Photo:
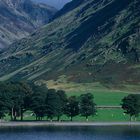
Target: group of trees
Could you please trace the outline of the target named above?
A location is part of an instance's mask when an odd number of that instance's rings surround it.
[[[1,82],[0,85],[0,119],[1,119],[6,116],[5,115],[9,114],[11,116],[11,120],[17,120],[17,117],[20,117],[22,121],[23,120],[24,112],[28,111],[32,111],[35,116],[36,116],[36,120],[42,120],[46,115],[49,120],[53,120],[54,116],[59,121],[61,116],[65,114],[69,117],[71,121],[76,115],[80,115],[85,117],[88,122],[88,116],[95,115],[96,113],[96,104],[94,103],[94,99],[92,94],[88,93],[84,94],[79,97],[74,96],[68,97],[67,96],[63,90],[59,90],[57,91],[54,89],[49,89],[44,85],[36,85],[31,83],[19,82]]]
[[[0,119],[1,119],[6,116],[4,115],[9,115],[11,116],[11,120],[17,120],[17,117],[20,117],[22,121],[23,120],[24,114],[26,111],[31,111],[36,116],[36,120],[42,120],[46,115],[48,119],[52,121],[54,117],[56,117],[58,122],[63,114],[69,117],[72,122],[73,117],[80,115],[85,117],[88,122],[88,116],[95,115],[96,113],[96,105],[94,102],[94,98],[92,94],[90,93],[80,95],[80,97],[74,96],[67,97],[67,96],[63,90],[48,89],[45,85],[37,85],[32,83],[20,82],[1,82],[0,85]],[[123,109],[126,114],[130,115],[130,119],[131,121],[133,117],[137,118],[139,116],[140,110],[140,95],[138,94],[131,94],[122,99],[122,104],[121,104]]]
[[[23,118],[23,113],[27,110],[28,110],[29,107],[30,97],[32,93],[32,90],[28,84],[23,82],[6,82],[8,83],[1,82],[0,85],[0,119],[1,119],[7,114],[9,114],[11,116],[11,120],[17,120],[15,119],[19,116],[21,116],[21,121]]]

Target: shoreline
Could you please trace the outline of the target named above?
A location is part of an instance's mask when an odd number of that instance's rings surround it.
[[[43,126],[41,127],[48,126],[140,126],[140,122],[29,122],[25,121],[27,122],[0,122],[0,128],[7,127],[39,127]]]

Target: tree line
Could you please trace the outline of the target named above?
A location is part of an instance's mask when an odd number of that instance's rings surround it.
[[[17,117],[20,117],[20,120],[23,120],[24,114],[27,111],[32,111],[36,118],[36,120],[41,120],[45,117],[47,116],[48,120],[52,120],[57,117],[57,121],[60,121],[62,115],[66,115],[72,121],[74,116],[80,115],[86,118],[87,122],[89,116],[93,116],[96,115],[97,109],[97,107],[94,101],[94,96],[90,93],[83,94],[78,97],[77,96],[73,96],[67,97],[67,94],[62,90],[49,89],[44,85],[37,85],[33,83],[21,82],[0,82],[0,119],[2,119],[8,114],[11,118],[11,120],[17,120]],[[130,115],[130,120],[132,120],[132,117],[136,118],[139,116],[140,110],[140,95],[138,94],[131,94],[121,100],[121,104],[122,108],[126,114]]]
[[[20,82],[1,82],[0,85],[0,119],[4,118],[7,114],[11,116],[11,120],[17,120],[17,117],[20,117],[21,120],[23,120],[24,112],[28,111],[32,111],[36,118],[36,120],[42,120],[46,115],[48,119],[52,121],[54,117],[58,119],[56,120],[59,121],[62,115],[66,115],[70,118],[71,122],[73,118],[74,117],[78,115],[84,116],[88,121],[88,117],[96,114],[96,105],[94,102],[94,98],[92,94],[91,93],[83,94],[79,97],[73,96],[67,97],[65,91],[61,90],[49,89],[44,85],[37,85],[32,83]]]

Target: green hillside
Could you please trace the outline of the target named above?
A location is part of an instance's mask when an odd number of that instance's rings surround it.
[[[74,0],[65,6],[55,17],[50,23],[35,32],[28,37],[12,44],[11,48],[0,55],[0,81],[13,79],[12,80],[24,79],[36,81],[41,81],[45,82],[49,80],[58,81],[57,84],[62,83],[93,83],[97,82],[106,87],[121,88],[125,86],[129,87],[135,85],[135,89],[139,90],[140,76],[140,9],[140,0]],[[64,80],[61,79],[65,76]]]

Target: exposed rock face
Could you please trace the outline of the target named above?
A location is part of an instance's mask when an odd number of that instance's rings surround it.
[[[33,2],[30,0],[0,0],[0,48],[6,47],[13,42],[18,39],[20,39],[26,36],[34,30],[39,27],[47,23],[52,16],[53,16],[56,11],[56,9],[47,5],[43,4],[37,4]]]

